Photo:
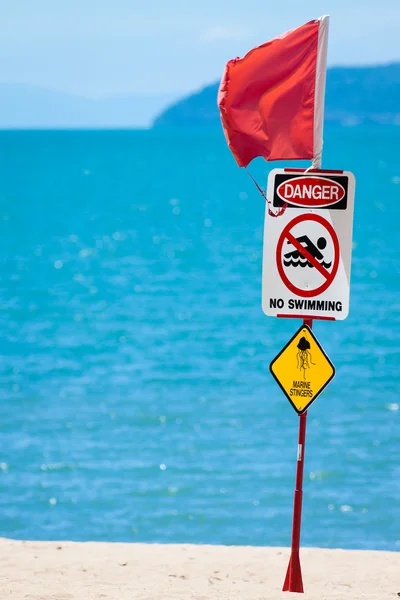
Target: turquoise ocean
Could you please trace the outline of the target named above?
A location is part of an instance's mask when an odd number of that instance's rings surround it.
[[[299,418],[269,373],[269,364],[300,325],[300,320],[267,318],[261,310],[261,279],[264,202],[245,172],[237,167],[219,131],[0,131],[0,332],[0,536],[22,539],[51,539],[265,545],[290,545]],[[351,170],[357,176],[350,316],[343,322],[315,322],[314,333],[337,368],[336,377],[309,409],[304,483],[302,543],[309,546],[400,550],[400,128],[386,126],[327,128],[325,136],[324,167]],[[257,160],[250,170],[264,185],[271,165]]]

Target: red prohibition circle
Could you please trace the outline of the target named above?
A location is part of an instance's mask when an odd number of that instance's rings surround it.
[[[282,231],[277,244],[276,251],[276,261],[279,274],[286,287],[293,293],[303,297],[311,297],[318,296],[329,288],[335,277],[339,266],[340,256],[339,243],[336,232],[331,224],[325,219],[319,215],[315,214],[304,214],[296,217],[286,225]],[[318,287],[312,290],[304,290],[295,286],[288,278],[284,270],[282,263],[282,248],[287,235],[294,226],[304,221],[315,221],[322,225],[329,233],[332,239],[334,250],[333,267],[331,272],[326,275],[326,281]]]

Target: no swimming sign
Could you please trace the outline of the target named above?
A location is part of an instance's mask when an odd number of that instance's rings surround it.
[[[269,174],[267,195],[270,205],[266,210],[264,237],[262,298],[263,311],[269,316],[326,318],[336,320],[346,319],[349,311],[350,274],[355,180],[352,173],[341,171],[306,171],[299,169],[275,169]]]

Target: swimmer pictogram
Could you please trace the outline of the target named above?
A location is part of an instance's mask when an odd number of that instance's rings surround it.
[[[296,238],[295,239],[308,253],[312,257],[324,268],[328,269],[332,266],[332,261],[326,262],[323,260],[324,256],[321,251],[325,249],[327,245],[327,241],[325,237],[319,237],[315,245],[306,234]],[[314,264],[307,259],[298,249],[296,249],[283,255],[283,263],[285,267],[305,267],[314,268]],[[292,244],[292,242],[288,240],[288,244]]]

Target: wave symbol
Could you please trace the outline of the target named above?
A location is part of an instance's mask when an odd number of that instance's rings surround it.
[[[283,262],[284,266],[288,267],[290,267],[288,266],[305,268],[307,266],[310,268],[314,268],[314,265],[310,263],[307,259],[300,255],[298,259],[292,257],[287,260],[284,259]],[[318,261],[320,265],[327,269],[331,267],[332,263],[333,262]]]

